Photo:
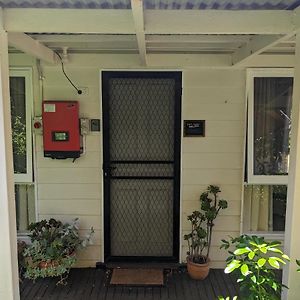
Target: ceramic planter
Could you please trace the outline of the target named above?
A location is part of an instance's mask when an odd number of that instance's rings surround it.
[[[209,266],[210,259],[207,263],[201,264],[195,263],[193,262],[191,257],[187,257],[187,268],[189,275],[192,279],[199,280],[203,280],[208,276],[210,267]]]

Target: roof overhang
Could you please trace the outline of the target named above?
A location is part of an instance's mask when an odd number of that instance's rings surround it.
[[[294,36],[300,29],[300,18],[299,9],[289,10],[225,10],[165,9],[145,9],[141,0],[131,0],[130,9],[66,9],[44,8],[4,8],[1,12],[2,29],[9,33],[9,42],[14,48],[35,56],[49,63],[56,63],[56,56],[53,51],[65,49],[72,53],[128,53],[132,54],[139,53],[141,64],[145,65],[153,62],[153,57],[173,57],[180,54],[183,60],[187,60],[188,54],[191,61],[204,61],[203,56],[207,58],[215,57],[215,61],[222,62],[219,66],[236,67],[242,67],[247,65],[255,58],[274,55],[284,57],[290,61],[295,47]]]

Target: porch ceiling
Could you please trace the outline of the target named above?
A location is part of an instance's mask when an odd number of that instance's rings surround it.
[[[254,38],[259,35],[174,35],[145,35],[146,52],[150,54],[180,53],[203,54],[232,54],[242,47],[246,45]],[[52,34],[30,33],[29,36],[55,51],[60,51],[66,46],[69,53],[138,53],[139,51],[136,35],[86,34]],[[268,49],[263,53],[276,54],[293,54],[295,50],[295,41],[293,36],[287,40],[279,43],[275,46]]]
[[[300,0],[150,0],[21,0],[17,1],[5,0],[0,0],[0,6],[3,10],[3,29],[9,33],[10,52],[23,51],[51,63],[57,63],[57,58],[53,51],[61,51],[66,48],[69,53],[139,53],[142,66],[147,64],[148,56],[159,55],[185,54],[194,55],[201,55],[201,61],[206,61],[205,55],[217,55],[222,66],[239,66],[255,56],[271,54],[293,56],[295,51],[295,34],[300,31]]]
[[[148,53],[232,53],[245,44],[251,39],[251,35],[145,35],[146,51]],[[41,42],[51,49],[56,50],[60,50],[64,47],[68,47],[68,52],[83,52],[128,53],[138,53],[139,50],[137,40],[135,35],[115,35],[75,34],[58,34],[30,34],[31,37]]]

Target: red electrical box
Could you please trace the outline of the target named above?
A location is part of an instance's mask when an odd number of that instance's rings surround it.
[[[73,158],[78,158],[80,155],[80,139],[79,116],[79,103],[76,101],[43,101],[42,106],[43,132],[44,156],[58,159]]]

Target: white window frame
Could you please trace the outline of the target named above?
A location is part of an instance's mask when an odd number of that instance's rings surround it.
[[[32,75],[32,68],[26,67],[28,68],[15,68],[11,67],[9,71],[9,77],[25,77],[25,90],[26,112],[26,168],[27,172],[23,174],[19,174],[15,173],[14,176],[14,180],[16,184],[27,183],[33,183],[33,166],[32,162],[33,158],[32,143],[32,125],[31,121],[32,117],[33,101]]]
[[[247,94],[248,112],[248,116],[247,149],[247,184],[270,185],[287,185],[288,181],[288,175],[254,175],[254,163],[253,159],[254,151],[254,95],[254,78],[259,77],[294,77],[294,73],[293,69],[288,68],[264,69],[259,68],[255,69],[247,69]]]
[[[246,186],[255,185],[265,185],[263,184],[253,184],[243,183],[242,192],[242,204],[243,202],[241,209],[242,221],[242,225],[240,229],[240,234],[255,235],[261,237],[265,237],[266,240],[276,240],[283,241],[284,243],[285,231],[268,231],[270,230],[264,231],[251,231],[250,228],[250,218],[252,213],[251,209],[247,211],[246,212],[245,205],[245,188]],[[249,214],[247,215],[249,216],[245,217],[245,213]],[[282,184],[277,184],[280,185]]]

